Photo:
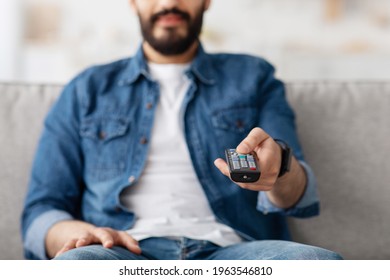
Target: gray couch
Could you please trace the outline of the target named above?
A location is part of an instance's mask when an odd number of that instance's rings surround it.
[[[317,245],[339,252],[347,259],[390,259],[390,164],[390,82],[365,83],[337,82],[300,82],[287,84],[288,97],[297,115],[298,132],[307,160],[313,167],[318,179],[322,213],[319,217],[304,220],[290,219],[293,239],[300,242]],[[42,128],[42,120],[61,89],[59,85],[37,85],[2,83],[0,87],[0,249],[0,259],[23,259],[19,230],[19,220],[36,144]]]

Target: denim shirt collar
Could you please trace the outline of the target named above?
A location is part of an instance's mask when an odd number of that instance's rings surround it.
[[[207,85],[211,85],[215,84],[215,70],[212,64],[208,54],[204,51],[203,46],[199,42],[199,46],[195,57],[192,63],[190,68],[186,74],[190,76],[193,75],[201,82]],[[153,80],[148,70],[147,61],[141,44],[136,53],[132,59],[130,59],[128,64],[123,73],[122,79],[118,82],[122,85],[135,83],[141,75],[150,80]]]

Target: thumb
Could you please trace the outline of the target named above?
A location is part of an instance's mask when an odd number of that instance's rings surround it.
[[[214,165],[221,171],[221,173],[230,178],[230,176],[229,169],[227,164],[223,159],[219,158],[214,161]]]

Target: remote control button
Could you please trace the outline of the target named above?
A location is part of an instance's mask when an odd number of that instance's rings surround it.
[[[252,168],[256,168],[256,166],[254,162],[249,162],[249,167]]]
[[[244,168],[248,167],[248,165],[246,161],[242,161],[242,159],[240,162],[242,167],[246,167]]]
[[[250,167],[251,170],[256,170],[256,168],[254,167]]]
[[[233,161],[233,168],[236,169],[240,169],[240,166],[238,161]]]

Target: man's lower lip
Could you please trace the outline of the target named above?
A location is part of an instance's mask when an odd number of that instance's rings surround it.
[[[163,16],[158,19],[156,23],[163,25],[172,25],[179,24],[185,21],[184,20],[182,17],[176,16]]]

